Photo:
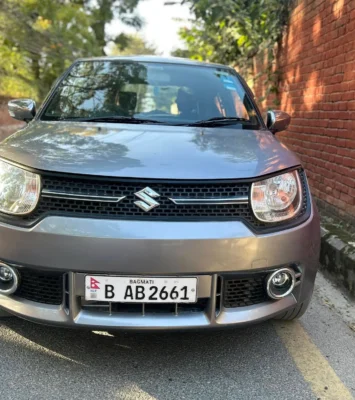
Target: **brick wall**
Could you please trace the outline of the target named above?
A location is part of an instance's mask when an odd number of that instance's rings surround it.
[[[278,49],[276,68],[280,73],[278,108],[291,114],[292,122],[287,132],[278,133],[278,137],[299,155],[305,165],[313,194],[325,205],[343,217],[355,217],[355,0],[299,0],[294,6],[291,14],[290,23],[283,37],[282,43]],[[254,87],[256,98],[265,93],[262,76]],[[262,63],[260,59],[255,65],[255,73],[260,72]],[[270,99],[262,105],[274,108]]]

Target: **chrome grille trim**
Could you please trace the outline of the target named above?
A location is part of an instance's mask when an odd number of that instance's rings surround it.
[[[179,205],[221,205],[244,204],[248,204],[249,200],[248,196],[237,196],[235,197],[227,197],[223,198],[219,197],[213,198],[169,198],[174,204]]]
[[[296,280],[295,285],[295,287],[299,285],[300,285],[302,276],[302,273],[300,272],[296,272],[295,275]]]
[[[44,197],[63,199],[76,200],[88,201],[105,202],[109,202],[109,203],[113,202],[118,203],[126,197],[127,196],[118,197],[108,196],[104,196],[88,195],[71,193],[65,192],[60,192],[47,190],[43,189],[41,195]]]
[[[223,205],[244,204],[248,204],[249,200],[248,196],[237,196],[235,197],[228,197],[220,198],[222,197],[210,198],[169,198],[174,204],[179,205]],[[42,192],[42,197],[57,198],[61,199],[63,198],[73,200],[93,201],[102,202],[115,202],[117,203],[124,199],[126,196],[119,197],[107,196],[86,195],[82,194],[77,194],[65,192],[60,192],[47,190],[43,189]]]

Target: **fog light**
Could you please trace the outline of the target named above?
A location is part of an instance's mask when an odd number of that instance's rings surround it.
[[[3,294],[8,295],[13,293],[17,290],[19,282],[19,277],[18,273],[16,269],[7,265],[3,263],[0,263],[0,294]]]
[[[288,272],[277,272],[277,273],[272,279],[272,281],[273,285],[278,286],[278,287],[286,285],[290,279],[290,274],[289,276]]]
[[[293,290],[295,286],[296,281],[295,272],[290,268],[283,268],[278,270],[277,270],[272,273],[268,276],[266,285],[267,291],[268,296],[273,299],[280,299],[290,294]]]
[[[8,282],[12,280],[13,278],[13,274],[9,267],[5,266],[1,266],[0,269],[0,280],[3,282]]]

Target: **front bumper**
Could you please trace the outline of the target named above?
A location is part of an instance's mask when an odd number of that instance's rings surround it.
[[[312,292],[318,264],[320,240],[318,215],[314,207],[310,217],[305,223],[294,228],[267,235],[256,235],[240,222],[175,222],[119,221],[55,217],[48,217],[29,230],[0,224],[0,256],[3,261],[21,268],[32,268],[48,271],[62,271],[65,275],[62,305],[44,304],[24,299],[16,295],[8,296],[0,295],[0,307],[20,317],[45,324],[104,329],[122,328],[127,329],[179,329],[203,327],[213,327],[258,322],[275,316],[310,298]],[[81,299],[84,292],[84,278],[86,273],[120,275],[199,276],[198,297],[206,299],[204,308],[194,312],[156,313],[99,311],[83,307]],[[219,279],[226,276],[267,271],[290,264],[297,265],[302,274],[300,283],[288,297],[278,301],[268,300],[261,303],[231,308],[223,307],[223,291],[219,287]]]

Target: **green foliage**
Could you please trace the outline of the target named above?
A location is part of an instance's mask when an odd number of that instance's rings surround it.
[[[180,37],[184,40],[187,50],[179,50],[173,53],[177,55],[183,54],[193,59],[217,62],[234,66],[247,76],[252,66],[253,58],[266,52],[268,56],[269,64],[266,72],[270,77],[270,81],[274,79],[272,65],[274,58],[274,50],[275,44],[280,38],[287,20],[290,6],[290,0],[183,0],[182,2],[190,5],[194,18],[191,28],[184,28],[180,30]]]
[[[103,52],[103,50],[106,44],[109,40],[115,40],[115,38],[108,38],[105,32],[106,23],[111,21],[115,18],[120,18],[124,23],[138,28],[141,26],[141,22],[139,18],[132,13],[140,0],[97,0],[94,2],[91,0],[81,0],[81,2],[92,16],[93,23],[92,28],[95,34],[96,39]]]
[[[0,94],[5,96],[20,97],[28,97],[37,98],[38,94],[37,86],[34,82],[33,74],[28,75],[28,66],[25,57],[15,48],[8,47],[0,38]]]
[[[115,42],[111,42],[108,47],[107,54],[110,55],[126,56],[133,55],[156,55],[157,51],[156,47],[146,42],[142,37],[137,34],[125,34],[123,33],[115,39]]]
[[[114,39],[105,36],[105,26],[114,18],[120,17],[122,21],[139,27],[140,21],[134,16],[133,11],[139,0],[0,0],[0,95],[15,97],[32,97],[41,101],[55,80],[76,58],[90,56],[103,55],[107,41]]]

